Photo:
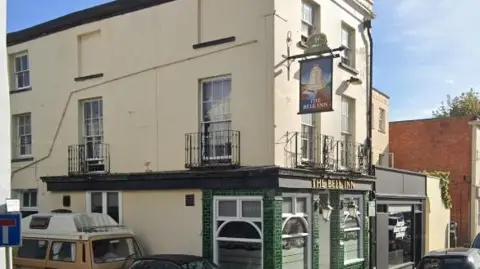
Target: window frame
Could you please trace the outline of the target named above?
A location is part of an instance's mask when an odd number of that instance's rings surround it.
[[[312,196],[307,193],[282,193],[282,220],[281,239],[288,238],[297,237],[293,236],[283,235],[284,226],[288,220],[297,217],[306,219],[307,225],[307,234],[300,234],[307,237],[307,242],[304,243],[307,248],[307,256],[308,268],[311,269],[313,265],[312,262],[313,257],[312,256],[313,251],[312,246],[313,239],[312,237],[313,233],[312,228],[312,214],[314,214],[312,207]],[[292,208],[291,213],[283,213],[283,203],[285,198],[291,199],[292,204]],[[297,198],[305,199],[306,206],[305,211],[307,212],[297,212]]]
[[[378,113],[379,113],[378,122],[379,126],[378,130],[383,133],[387,132],[386,131],[386,113],[385,109],[381,108],[379,108]]]
[[[301,117],[301,145],[300,143],[301,149],[301,160],[306,162],[315,160],[315,149],[316,125],[315,116],[312,114],[302,114]],[[311,117],[309,122],[306,121],[304,117]],[[304,149],[303,145],[304,141],[307,146]]]
[[[86,192],[86,212],[87,212],[91,213],[92,207],[91,201],[91,197],[93,193],[101,193],[102,195],[102,214],[107,214],[108,216],[108,203],[107,196],[108,198],[108,193],[117,193],[118,195],[118,211],[119,217],[118,224],[121,225],[123,224],[123,199],[122,192],[120,191],[88,191],[90,192]]]
[[[214,77],[202,79],[199,81],[200,85],[200,132],[201,136],[200,141],[200,147],[202,152],[201,156],[202,160],[208,161],[211,160],[232,160],[231,141],[229,146],[227,141],[230,141],[230,137],[227,137],[226,141],[220,141],[214,142],[219,139],[214,137],[210,138],[208,135],[210,132],[207,132],[207,125],[214,124],[224,124],[228,125],[228,129],[222,129],[216,130],[211,132],[226,132],[229,134],[232,129],[231,104],[232,84],[232,75],[223,75]],[[210,102],[212,103],[212,111],[214,108],[214,101],[213,97],[214,95],[213,82],[223,82],[228,80],[230,83],[230,88],[229,90],[230,94],[228,98],[223,98],[223,86],[222,89],[222,102],[228,101],[228,113],[222,115],[224,118],[221,120],[213,120],[205,121],[205,114],[204,107],[205,103]],[[205,101],[205,83],[212,83],[211,94],[211,98],[209,101]],[[215,148],[217,145],[224,146],[224,155],[216,156]],[[209,144],[209,148],[214,149],[213,152],[208,154],[208,156],[204,154],[205,149],[204,146]],[[228,148],[230,148],[230,154],[228,154]],[[213,141],[213,146],[212,144],[210,141]]]
[[[30,65],[28,52],[22,52],[13,55],[13,69],[14,73],[15,89],[17,91],[29,89],[31,88],[30,71]],[[28,68],[17,71],[17,66],[16,62],[17,58],[21,58],[26,56]],[[21,87],[19,87],[18,82],[18,78],[19,74],[26,74],[24,73],[28,74],[28,81],[29,81],[28,85]]]
[[[262,248],[261,251],[261,259],[263,262],[264,256],[264,245],[263,241],[264,237],[263,233],[264,229],[264,223],[263,218],[264,214],[263,209],[263,196],[213,196],[213,227],[212,231],[213,245],[213,261],[215,264],[219,264],[219,242],[222,241],[243,242],[252,243],[260,243]],[[260,239],[235,238],[223,237],[218,236],[219,232],[222,231],[223,226],[231,222],[242,222],[247,223],[252,226],[256,228],[260,235]],[[242,217],[242,201],[258,201],[260,204],[261,212],[260,217]],[[220,216],[218,215],[219,211],[218,205],[220,201],[236,201],[236,217]],[[261,229],[258,229],[254,222],[261,222]],[[224,221],[221,227],[217,227],[218,221]],[[262,262],[261,268],[263,268],[263,264]]]
[[[341,59],[341,63],[342,63],[353,68],[355,68],[355,63],[356,63],[355,59],[356,45],[355,36],[356,32],[354,28],[343,21],[341,24],[341,43],[340,41],[341,47],[344,47],[344,51],[342,52]],[[345,40],[344,32],[347,35]]]
[[[85,147],[85,158],[87,161],[92,160],[92,161],[99,160],[104,160],[105,158],[103,151],[104,136],[103,115],[103,98],[94,98],[90,99],[82,100],[81,103],[82,135],[82,143]],[[89,124],[94,131],[94,121],[98,121],[98,134],[88,134],[87,129],[89,129]],[[91,158],[88,157],[89,155],[87,151],[88,149],[88,143],[92,143],[92,148],[95,156]],[[98,103],[99,110],[96,116],[93,115],[93,103]],[[85,108],[88,103],[90,110],[90,117],[86,118],[86,110]],[[96,154],[98,149],[98,154]]]
[[[50,244],[50,247],[48,253],[48,257],[47,262],[62,263],[76,263],[78,254],[78,251],[77,242],[73,241],[66,241],[56,240],[52,240]],[[57,243],[68,243],[74,246],[74,252],[75,256],[74,256],[72,261],[56,260],[53,259],[53,246]]]
[[[315,16],[316,16],[315,12],[315,8],[314,4],[308,1],[304,0],[303,0],[301,4],[301,36],[304,38],[308,38],[313,32],[315,28]],[[311,21],[307,21],[305,18],[305,14],[306,8],[309,9]],[[303,28],[305,25],[308,29],[308,36],[305,36],[303,32]]]
[[[365,212],[363,212],[364,207],[365,199],[364,195],[360,194],[343,194],[339,196],[342,202],[348,199],[359,199],[358,210],[359,214],[360,213],[357,217],[357,221],[360,227],[350,228],[343,228],[343,232],[359,231],[359,238],[358,242],[359,246],[359,258],[347,260],[346,261],[344,257],[344,265],[348,265],[350,264],[362,262],[365,260],[364,237],[365,222],[364,217]],[[347,211],[343,211],[343,215],[341,214],[339,215],[344,216],[345,221],[349,216]]]
[[[15,142],[13,146],[14,158],[27,158],[32,156],[33,152],[33,143],[32,138],[33,140],[32,129],[32,117],[31,112],[24,113],[13,115],[13,120],[15,128],[14,127],[15,135]],[[29,126],[30,132],[21,134],[20,129],[22,126],[24,130],[26,126]],[[30,144],[22,145],[22,138],[27,138],[30,137]],[[30,152],[25,152],[27,153],[22,154],[21,150],[22,146],[26,148],[29,146]],[[20,125],[21,118],[24,118],[24,125]],[[25,122],[26,119],[28,119],[28,125]]]
[[[38,190],[36,189],[32,190],[25,190],[19,191],[19,193],[21,196],[21,210],[24,211],[38,211]],[[35,193],[36,197],[36,202],[34,206],[32,203],[32,194]],[[28,194],[28,198],[29,202],[27,206],[25,204],[24,194]]]

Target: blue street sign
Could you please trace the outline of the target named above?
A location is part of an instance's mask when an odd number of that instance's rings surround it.
[[[0,234],[0,247],[12,247],[21,246],[22,241],[21,238],[21,213],[12,213],[10,214],[0,214],[0,225],[1,229]]]

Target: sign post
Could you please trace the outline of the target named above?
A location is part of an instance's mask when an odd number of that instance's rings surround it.
[[[22,241],[21,236],[21,221],[22,217],[20,211],[20,203],[19,199],[7,199],[5,204],[7,213],[3,214],[0,214],[0,226],[2,230],[0,234],[0,247],[5,247],[5,268],[10,269],[12,264],[11,257],[11,252],[10,247],[16,247],[21,246]]]

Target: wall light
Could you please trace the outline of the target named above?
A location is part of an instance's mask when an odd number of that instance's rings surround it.
[[[324,217],[322,218],[326,221],[330,220],[330,216],[332,212],[332,208],[329,202],[327,202],[327,203],[321,206],[319,210],[319,213]]]
[[[362,80],[356,77],[351,76],[348,80],[345,81],[349,84],[355,85],[359,85],[363,83]]]

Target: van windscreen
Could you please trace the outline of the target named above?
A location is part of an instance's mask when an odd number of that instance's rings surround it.
[[[94,258],[94,263],[107,263],[114,262],[123,261],[128,258],[133,258],[140,257],[140,252],[138,247],[133,237],[128,237],[126,238],[115,238],[95,240],[92,243]]]

